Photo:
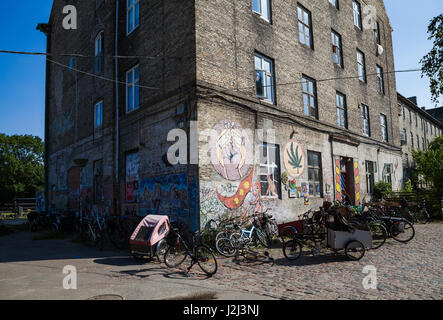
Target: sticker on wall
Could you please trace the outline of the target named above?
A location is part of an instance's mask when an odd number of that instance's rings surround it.
[[[289,194],[289,198],[297,198],[299,197],[296,184],[296,180],[289,180],[288,184]]]
[[[223,120],[216,125],[213,129],[217,134],[211,135],[210,141],[211,151],[210,149],[211,161],[215,170],[224,178],[231,181],[236,181],[244,179],[249,171],[252,163],[253,152],[251,151],[252,145],[248,136],[247,131],[235,122],[227,120]]]
[[[228,208],[232,210],[238,209],[238,208],[242,206],[244,202],[246,197],[250,192],[252,188],[252,186],[253,174],[254,170],[251,170],[251,172],[247,178],[241,182],[235,195],[231,197],[224,197],[217,191],[217,195],[221,202]]]
[[[302,175],[305,167],[305,158],[303,150],[300,144],[294,140],[290,140],[286,145],[284,149],[284,153],[283,158],[286,169],[291,176],[296,178]]]
[[[281,181],[282,183],[285,187],[286,188],[288,187],[288,183],[289,179],[287,172],[283,172],[282,175]]]

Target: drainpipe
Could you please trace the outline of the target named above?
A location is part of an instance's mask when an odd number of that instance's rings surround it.
[[[44,191],[45,205],[47,212],[49,208],[49,185],[49,171],[48,167],[49,163],[48,140],[49,136],[48,128],[49,120],[49,101],[50,83],[49,79],[50,73],[50,65],[47,60],[49,58],[46,58],[46,63],[45,96],[45,121],[44,144]],[[37,30],[45,34],[47,41],[46,52],[49,53],[51,52],[51,27],[49,23],[42,23],[37,26]]]
[[[119,191],[119,129],[119,85],[117,82],[115,85],[115,147],[115,183],[114,187],[117,192],[114,193],[115,212],[114,213],[115,215],[118,211]],[[119,0],[116,0],[116,13],[115,36],[115,78],[118,79],[119,71],[118,50],[119,21]]]

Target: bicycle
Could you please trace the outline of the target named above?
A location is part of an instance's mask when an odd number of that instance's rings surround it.
[[[167,238],[167,241],[169,246],[164,255],[164,263],[170,268],[177,268],[185,261],[187,257],[191,257],[191,265],[187,268],[187,274],[196,263],[209,278],[217,272],[218,267],[216,258],[212,250],[208,246],[201,244],[197,236],[198,232],[194,233],[192,237],[192,246],[189,246],[180,234],[179,229],[174,227],[170,226],[170,232]]]

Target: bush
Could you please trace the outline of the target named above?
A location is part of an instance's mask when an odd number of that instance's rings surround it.
[[[412,183],[410,179],[409,179],[405,182],[404,187],[402,191],[405,192],[413,192],[413,187]]]
[[[392,185],[389,183],[381,181],[374,185],[374,196],[375,200],[383,200],[389,197],[392,193]]]

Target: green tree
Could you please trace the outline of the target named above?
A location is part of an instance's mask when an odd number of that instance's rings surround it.
[[[44,184],[44,142],[38,137],[27,135],[18,135],[8,136],[4,134],[0,134],[0,202],[12,201],[16,197],[34,197],[36,190],[41,189]]]
[[[432,184],[434,188],[439,194],[443,194],[443,136],[439,136],[430,143],[428,149],[425,151],[419,151],[413,152],[414,160],[416,164],[416,170],[419,175],[427,182]]]
[[[433,47],[429,53],[421,59],[422,69],[422,77],[425,76],[429,77],[430,81],[430,86],[432,97],[432,101],[438,103],[439,96],[443,94],[443,13],[431,20],[431,21],[428,27],[429,40],[433,40]]]

